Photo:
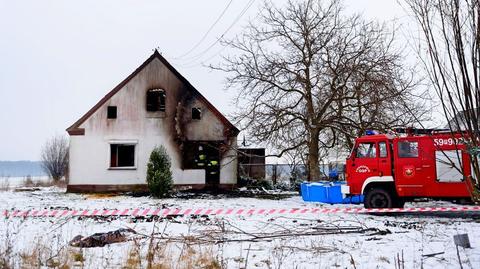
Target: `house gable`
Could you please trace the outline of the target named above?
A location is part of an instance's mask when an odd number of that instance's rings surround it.
[[[85,129],[80,126],[86,121],[98,110],[104,105],[118,92],[122,89],[134,78],[148,65],[154,60],[157,59],[172,73],[182,82],[185,89],[204,105],[207,109],[213,113],[216,117],[224,125],[227,137],[236,136],[240,131],[229,121],[197,90],[190,84],[190,82],[181,75],[157,50],[141,65],[131,74],[106,95],[93,107],[84,115],[71,126],[67,130],[70,136],[85,135]]]

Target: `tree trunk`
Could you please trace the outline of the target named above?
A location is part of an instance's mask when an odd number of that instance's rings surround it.
[[[319,160],[319,140],[318,142],[319,135],[319,131],[317,130],[312,130],[311,133],[310,140],[308,144],[309,155],[308,156],[308,162],[309,180],[312,181],[320,181],[321,177],[320,175]]]

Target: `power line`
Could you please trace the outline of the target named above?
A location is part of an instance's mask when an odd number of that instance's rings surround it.
[[[198,42],[188,51],[182,55],[181,55],[175,58],[182,58],[189,54],[199,46],[205,39],[211,31],[224,15],[230,6],[233,1],[234,0],[230,0],[226,7],[225,7],[220,15],[210,27],[208,30]]]
[[[184,59],[187,60],[191,60],[193,61],[201,57],[220,41],[225,35],[241,18],[248,10],[252,5],[255,1],[256,0],[250,0],[240,13],[230,25],[222,34],[219,38],[203,51],[196,55],[189,58]]]
[[[199,63],[187,64],[177,64],[180,66],[184,68],[192,68],[204,65],[210,60],[217,56],[218,55],[222,52],[228,47],[224,46],[222,48],[210,56]]]

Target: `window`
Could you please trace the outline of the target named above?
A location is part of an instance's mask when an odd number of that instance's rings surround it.
[[[356,155],[357,158],[375,158],[376,156],[376,150],[375,143],[360,143],[357,148]]]
[[[162,89],[151,89],[147,91],[147,102],[146,107],[147,111],[152,112],[160,111],[164,112],[165,111],[166,103],[166,98],[165,91]]]
[[[463,163],[462,156],[462,150],[445,150],[443,151],[435,151],[436,165],[436,177],[437,181],[442,182],[460,182],[464,180],[464,176],[462,172]]]
[[[384,158],[388,156],[387,151],[386,142],[379,142],[379,156],[380,158]]]
[[[195,107],[196,108],[192,108],[192,119],[195,120],[200,120],[201,118],[201,108]]]
[[[108,106],[107,109],[107,119],[116,119],[117,117],[117,107],[115,106]]]
[[[398,143],[398,156],[401,158],[414,158],[418,157],[418,142],[417,142],[402,141]]]
[[[135,145],[127,144],[110,144],[110,167],[113,168],[134,168],[135,166]]]

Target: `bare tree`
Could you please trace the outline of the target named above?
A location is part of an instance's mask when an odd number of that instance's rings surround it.
[[[310,179],[317,181],[320,177],[319,160],[322,153],[341,142],[348,146],[352,146],[352,139],[368,128],[386,129],[390,127],[414,122],[412,113],[406,113],[406,106],[422,119],[425,111],[417,104],[413,95],[415,83],[412,73],[403,67],[401,54],[393,45],[394,36],[385,25],[366,21],[357,15],[349,16],[343,13],[341,1],[289,1],[283,9],[266,2],[259,14],[236,39],[224,41],[224,45],[231,47],[237,54],[224,57],[224,63],[211,67],[228,73],[226,87],[239,89],[236,101],[240,109],[235,118],[238,124],[259,142],[265,142],[277,151],[274,155],[281,156],[287,152],[298,151],[306,161]]]
[[[444,116],[449,120],[448,124],[451,130],[461,130],[472,160],[473,176],[468,177],[472,185],[471,193],[474,200],[480,201],[479,184],[480,173],[479,166],[479,145],[480,139],[479,127],[480,91],[479,87],[480,81],[480,0],[438,0],[434,1],[424,0],[406,0],[408,5],[419,25],[423,37],[420,41],[420,47],[419,52],[427,73],[441,103]]]
[[[41,157],[42,167],[45,172],[55,181],[59,181],[62,177],[66,176],[68,165],[69,156],[68,153],[69,149],[68,144],[68,140],[65,136],[61,135],[56,135],[47,140],[47,141],[42,148],[41,153]]]

